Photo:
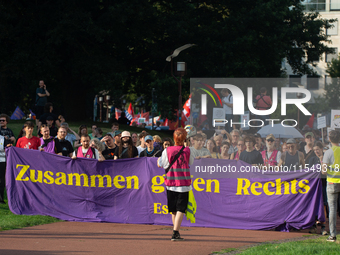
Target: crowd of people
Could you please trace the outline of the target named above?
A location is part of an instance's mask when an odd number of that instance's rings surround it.
[[[71,129],[63,116],[58,116],[53,113],[53,105],[45,102],[45,114],[40,105],[36,123],[27,121],[16,138],[11,129],[7,127],[10,118],[5,114],[0,114],[0,203],[4,203],[4,194],[6,165],[5,146],[15,146],[21,148],[38,150],[75,159],[80,158],[91,158],[99,161],[143,157],[159,157],[158,166],[166,169],[168,179],[166,181],[169,211],[173,214],[174,232],[171,240],[181,240],[178,230],[184,214],[191,185],[189,166],[195,160],[207,158],[230,160],[241,160],[256,167],[272,171],[282,170],[286,172],[313,167],[317,165],[321,166],[325,176],[322,180],[322,186],[325,214],[329,213],[330,233],[329,241],[336,241],[336,216],[338,204],[338,195],[340,191],[340,174],[331,170],[339,169],[340,161],[340,132],[331,130],[329,137],[329,145],[324,144],[317,140],[314,130],[304,133],[304,139],[281,139],[269,133],[264,139],[258,133],[252,134],[236,129],[219,129],[210,137],[201,129],[188,124],[184,129],[179,128],[174,133],[174,142],[171,137],[162,138],[157,135],[152,136],[144,130],[138,134],[127,131],[119,131],[119,122],[114,122],[111,127],[112,131],[105,134],[96,123],[91,126],[81,125],[77,132]],[[43,81],[37,90],[37,103],[41,104],[49,94]],[[225,106],[230,108],[233,102],[228,90],[223,90]],[[261,95],[257,98],[257,102],[263,101],[262,107],[266,108],[268,100],[265,89]],[[317,224],[321,226],[321,235],[327,235],[324,222],[317,221],[310,231],[316,231]],[[183,165],[172,161],[181,153]],[[38,129],[38,137],[32,135],[35,128]],[[176,171],[171,171],[175,167]]]

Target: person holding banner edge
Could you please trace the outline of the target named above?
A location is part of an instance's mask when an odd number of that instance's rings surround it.
[[[165,184],[167,189],[168,211],[172,214],[173,230],[171,241],[179,241],[184,239],[180,237],[179,229],[188,205],[189,197],[189,193],[192,189],[191,183],[190,168],[189,166],[195,161],[188,147],[184,147],[184,143],[187,137],[187,133],[185,129],[181,128],[177,128],[174,132],[174,136],[175,146],[166,147],[157,162],[158,167],[162,167],[166,170]]]

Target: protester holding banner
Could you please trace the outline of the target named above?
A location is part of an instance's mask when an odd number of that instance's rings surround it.
[[[139,135],[140,145],[137,147],[138,153],[139,156],[141,152],[146,149],[146,145],[145,140],[144,138],[148,135],[149,135],[146,131],[142,131]]]
[[[195,141],[193,147],[190,147],[191,155],[196,159],[207,158],[211,158],[211,155],[208,149],[204,148],[203,147],[203,138],[202,134],[198,134],[192,139]]]
[[[305,165],[304,156],[302,152],[298,151],[297,147],[297,143],[295,139],[291,138],[287,140],[287,146],[288,150],[284,153],[282,153],[281,158],[279,162],[278,167],[282,166],[285,170],[290,171],[295,171],[301,169],[305,169]]]
[[[136,147],[134,146],[133,145],[131,137],[130,132],[126,131],[123,131],[121,135],[121,142],[119,146],[117,146],[115,150],[114,157],[115,160],[119,159],[130,158],[137,158],[138,156],[138,151]]]
[[[340,193],[340,173],[339,169],[340,163],[340,149],[339,145],[340,141],[340,132],[333,130],[329,132],[329,139],[332,145],[330,149],[325,152],[323,159],[323,164],[326,164],[328,168],[323,170],[327,175],[327,194],[329,209],[329,221],[330,235],[327,241],[334,242],[336,241],[336,227],[337,213],[338,197]]]
[[[32,122],[28,121],[24,123],[25,136],[20,138],[19,138],[17,142],[16,147],[28,149],[33,149],[38,150],[38,148],[40,145],[40,139],[37,137],[33,136],[34,125]]]
[[[65,121],[58,130],[57,139],[55,140],[56,144],[60,144],[57,146],[60,146],[62,155],[68,157],[72,157],[72,155],[74,151],[73,147],[70,141],[66,139],[67,135],[67,131],[68,129],[67,127],[66,129]],[[67,126],[68,128],[68,124]]]
[[[40,126],[40,131],[42,135],[42,136],[40,139],[40,145],[41,143],[40,150],[43,151],[47,152],[49,153],[62,155],[60,145],[59,143],[55,143],[55,141],[54,137],[50,135],[50,130],[48,126],[44,124]],[[57,147],[58,145],[58,149]]]
[[[81,158],[92,158],[101,161],[105,160],[105,158],[100,154],[96,148],[90,147],[90,138],[88,134],[82,134],[81,139],[81,145],[78,149],[73,152],[72,159]]]
[[[251,164],[255,166],[262,165],[264,164],[262,156],[260,152],[254,149],[255,139],[253,136],[247,135],[246,137],[245,135],[244,141],[246,146],[246,150],[245,150],[240,154],[240,158],[239,159],[249,164]]]
[[[168,147],[163,152],[157,163],[159,167],[163,167],[166,171],[165,184],[167,189],[168,211],[172,214],[173,230],[171,241],[183,240],[180,235],[179,230],[186,210],[188,205],[189,191],[193,188],[191,187],[190,166],[194,160],[188,147],[184,147],[184,142],[187,137],[187,133],[185,129],[181,128],[177,128],[174,132],[174,136],[175,146]]]
[[[162,153],[162,150],[158,149],[160,148],[155,148],[153,142],[153,137],[151,135],[147,135],[144,139],[145,139],[145,141],[147,148],[140,153],[139,157],[160,157]]]
[[[102,154],[106,160],[110,159],[114,159],[114,155],[116,147],[115,142],[114,144],[113,136],[112,138],[111,133],[107,133],[101,141],[102,142],[104,142],[106,146],[106,148],[102,153]]]
[[[266,150],[263,150],[261,153],[264,163],[267,169],[273,169],[274,166],[278,166],[277,165],[281,158],[281,152],[275,149],[275,137],[273,134],[269,134],[266,138]]]

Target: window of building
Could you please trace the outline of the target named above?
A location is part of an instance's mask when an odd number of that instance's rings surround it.
[[[330,11],[339,11],[340,9],[340,1],[338,0],[330,0]]]
[[[330,61],[334,58],[338,58],[338,48],[331,48],[334,49],[334,53],[332,55],[331,53],[327,54],[326,55],[326,62],[332,62]]]
[[[326,9],[326,0],[302,0],[301,3],[305,8],[305,11],[319,11],[319,12],[327,10]]]
[[[299,75],[289,75],[289,87],[298,87],[298,85],[301,85],[301,76]]]
[[[336,22],[332,23],[333,27],[328,29],[327,30],[327,35],[338,35],[338,21],[334,21]]]
[[[319,88],[319,78],[320,77],[316,76],[307,75],[307,89],[310,90],[318,90]]]

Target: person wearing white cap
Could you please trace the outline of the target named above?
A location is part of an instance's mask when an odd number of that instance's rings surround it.
[[[158,149],[155,148],[153,144],[153,137],[151,135],[147,135],[144,139],[147,147],[146,148],[146,149],[141,152],[139,156],[140,157],[160,157],[162,155],[162,151]]]
[[[138,156],[138,151],[136,147],[134,146],[133,145],[130,132],[126,131],[123,131],[121,135],[121,142],[119,146],[117,146],[114,155],[114,159],[133,158],[137,158]]]

